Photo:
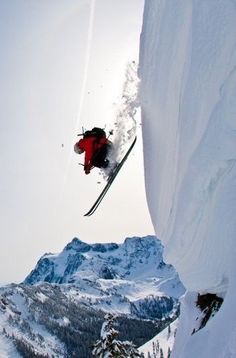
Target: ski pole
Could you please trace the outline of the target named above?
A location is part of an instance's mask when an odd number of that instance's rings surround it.
[[[107,140],[112,134],[113,136],[114,130],[113,129],[109,131],[109,136],[108,134]]]

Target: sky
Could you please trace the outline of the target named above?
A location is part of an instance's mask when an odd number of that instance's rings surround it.
[[[0,64],[1,113],[0,128],[1,151],[0,156],[0,211],[1,223],[0,282],[21,282],[45,252],[59,252],[75,236],[86,242],[122,242],[128,236],[154,234],[146,203],[144,183],[141,124],[137,114],[138,141],[132,153],[97,212],[91,217],[82,217],[93,203],[105,184],[96,170],[88,176],[84,175],[82,166],[78,165],[84,158],[73,153],[73,145],[78,139],[77,134],[81,132],[82,126],[87,129],[96,126],[111,128],[115,122],[121,101],[125,72],[128,63],[138,60],[139,40],[142,23],[143,1],[139,0],[69,0],[35,1],[12,0],[0,2],[1,25],[0,30],[1,53]]]

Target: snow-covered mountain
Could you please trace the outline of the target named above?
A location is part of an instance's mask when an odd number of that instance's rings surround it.
[[[17,285],[13,284],[5,287],[0,288],[0,357],[6,358],[25,357],[45,358],[52,357],[64,358],[65,357],[70,357],[91,358],[92,346],[99,337],[105,313],[100,310],[95,309],[91,306],[83,304],[76,299],[76,292],[67,291],[65,285],[49,284],[46,283],[35,286],[27,285]],[[140,345],[144,343],[156,334],[168,321],[160,322],[159,328],[156,321],[139,319],[124,315],[120,315],[117,320],[121,339],[133,341],[136,345]]]
[[[165,246],[164,259],[175,266],[183,283],[188,290],[182,303],[179,327],[172,357],[183,358],[236,357],[236,307],[235,303],[236,289],[236,248],[235,244],[236,230],[235,212],[236,208],[235,186],[236,166],[236,2],[231,0],[204,1],[186,0],[147,0],[145,5],[141,38],[139,74],[141,82],[140,87],[140,99],[142,110],[146,189],[149,208],[156,234]],[[206,321],[215,311],[214,307],[220,310],[210,321]]]
[[[164,264],[162,254],[163,248],[159,240],[153,236],[148,236],[143,238],[135,237],[126,239],[124,243],[119,245],[114,243],[104,244],[87,244],[75,237],[60,254],[45,254],[38,262],[35,268],[23,283],[33,285],[45,282],[61,284],[66,284],[65,290],[79,301],[100,309],[128,314],[137,317],[159,319],[169,316],[172,311],[176,312],[179,297],[183,294],[184,288],[173,266]]]
[[[135,237],[126,239],[123,244],[87,244],[75,238],[58,254],[46,254],[39,261],[36,267],[20,285],[13,284],[0,288],[0,324],[2,328],[0,332],[0,346],[4,357],[16,357],[20,356],[29,357],[75,357],[86,358],[91,357],[91,348],[99,336],[105,313],[109,312],[117,314],[121,340],[131,340],[138,346],[143,344],[177,317],[179,313],[179,297],[185,290],[172,266],[164,264],[162,254],[163,248],[159,240],[153,236],[148,236],[143,238]]]

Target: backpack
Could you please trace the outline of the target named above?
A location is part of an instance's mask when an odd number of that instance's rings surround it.
[[[84,133],[83,138],[87,138],[93,136],[97,137],[99,139],[103,137],[106,137],[106,134],[104,130],[98,127],[95,127],[91,130],[89,130]]]

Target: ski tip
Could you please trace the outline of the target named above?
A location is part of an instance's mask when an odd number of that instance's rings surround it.
[[[92,214],[87,213],[82,216],[86,217],[93,215]]]
[[[86,217],[91,216],[94,212],[95,211],[93,206],[92,208],[82,216]]]

